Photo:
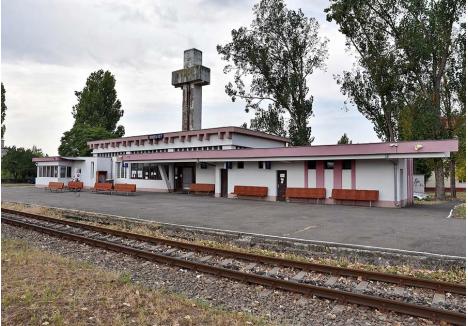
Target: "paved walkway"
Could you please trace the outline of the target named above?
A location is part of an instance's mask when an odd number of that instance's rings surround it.
[[[32,187],[2,187],[2,201],[18,201],[50,206],[91,211],[172,223],[289,237],[409,250],[460,256],[465,256],[465,220],[446,218],[453,204],[427,205],[401,209],[338,206],[228,199],[165,193],[139,193],[135,196],[124,196],[97,194],[88,192],[76,193],[52,193]]]

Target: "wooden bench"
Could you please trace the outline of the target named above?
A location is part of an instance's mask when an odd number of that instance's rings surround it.
[[[64,189],[64,183],[62,182],[49,182],[47,188],[46,186],[45,190],[55,191],[57,192],[59,191],[63,191]]]
[[[237,195],[238,196],[259,197],[266,197],[268,194],[268,187],[250,186],[245,186],[235,185],[233,194]]]
[[[94,192],[108,192],[110,195],[112,192],[113,188],[113,184],[111,183],[95,183],[95,185],[93,189],[91,190]]]
[[[318,201],[320,199],[325,199],[326,197],[326,189],[324,188],[293,188],[287,187],[285,196],[287,200],[292,199],[314,199]]]
[[[370,206],[372,206],[372,202],[378,201],[379,197],[379,190],[366,190],[346,189],[332,189],[332,198],[336,200],[353,201],[368,201]]]
[[[114,187],[114,191],[118,193],[124,193],[128,195],[129,194],[135,194],[136,192],[136,184],[115,184]]]
[[[77,192],[81,191],[84,187],[84,186],[83,182],[77,181],[69,181],[67,185],[67,189],[70,191],[77,191]]]
[[[215,191],[215,184],[194,183],[193,183],[192,182],[189,192],[192,193],[204,193],[208,194],[216,192]]]

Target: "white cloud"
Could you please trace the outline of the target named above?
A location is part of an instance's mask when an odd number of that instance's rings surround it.
[[[89,74],[98,69],[109,69],[117,79],[117,91],[125,112],[121,122],[129,135],[179,130],[181,113],[181,91],[170,86],[171,71],[181,68],[183,51],[194,46],[204,52],[204,65],[211,67],[211,85],[203,88],[203,127],[239,125],[250,118],[244,111],[242,102],[232,103],[224,92],[224,86],[230,78],[222,73],[224,63],[216,51],[216,45],[229,42],[231,29],[250,24],[253,1],[220,1],[208,0],[186,1],[86,1],[70,0],[66,1],[6,0],[2,2],[2,77],[7,93],[6,143],[10,145],[30,147],[35,144],[50,155],[56,154],[61,135],[73,125],[71,110],[76,101],[74,91],[82,89]],[[341,109],[345,100],[332,76],[351,66],[353,59],[345,50],[345,41],[334,23],[326,22],[323,10],[328,4],[326,0],[310,2],[296,0],[289,3],[292,8],[302,7],[307,16],[315,16],[320,22],[322,35],[330,38],[328,67],[326,72],[317,71],[310,80],[310,88],[314,98],[315,115],[311,123],[317,143],[335,143],[344,131],[355,141],[376,141],[372,126],[354,109],[344,113]]]

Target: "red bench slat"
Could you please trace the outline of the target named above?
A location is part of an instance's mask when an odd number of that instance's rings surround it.
[[[69,182],[68,183],[67,188],[73,190],[79,190],[83,189],[84,185],[83,182],[75,181],[71,181]]]
[[[64,183],[62,182],[49,182],[48,185],[47,189],[52,190],[63,190],[64,188]]]
[[[234,191],[233,193],[238,196],[247,196],[262,197],[266,197],[268,194],[268,187],[250,186],[245,186],[235,185],[234,187]]]
[[[136,184],[115,184],[114,186],[114,190],[118,192],[136,192]]]
[[[190,188],[190,192],[205,192],[210,193],[215,192],[215,184],[208,184],[196,183],[192,183]]]
[[[288,187],[286,190],[286,198],[290,198],[311,199],[325,199],[326,197],[326,189],[324,188],[292,188]]]
[[[364,201],[378,201],[379,197],[379,191],[377,190],[368,190],[346,189],[333,189],[332,192],[332,198],[337,200],[341,200]]]
[[[95,185],[93,189],[95,191],[112,191],[113,185],[112,183],[95,183]]]

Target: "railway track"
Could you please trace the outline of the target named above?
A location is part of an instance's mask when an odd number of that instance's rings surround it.
[[[162,263],[228,278],[240,281],[303,294],[309,296],[313,295],[345,303],[356,304],[384,310],[388,310],[419,317],[461,325],[465,325],[465,285],[420,279],[404,276],[324,265],[215,248],[189,243],[137,234],[66,220],[2,208],[2,222],[97,247],[123,253],[154,262]]]

